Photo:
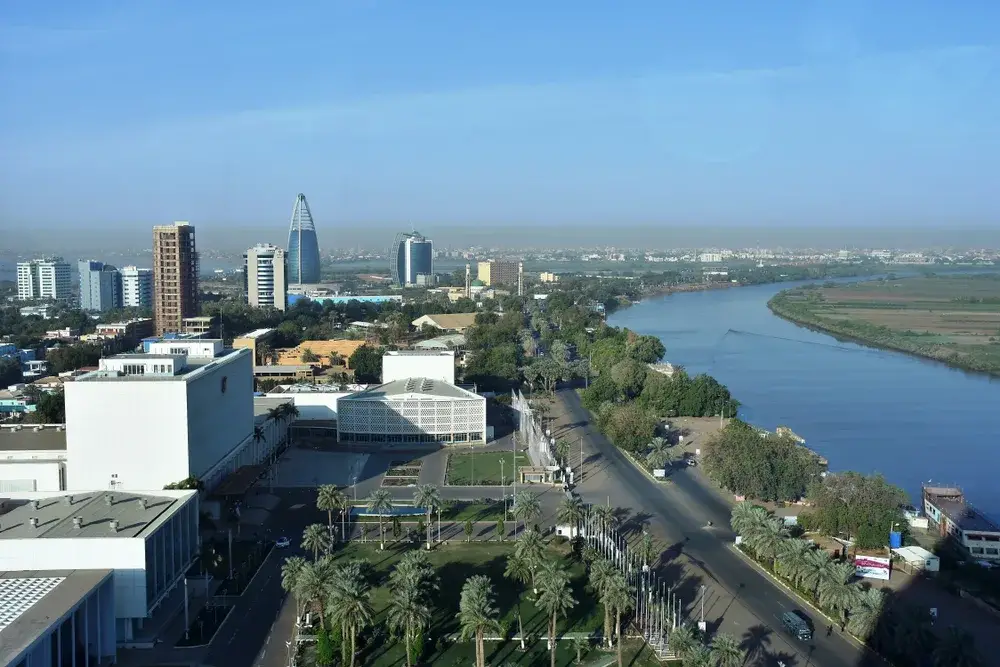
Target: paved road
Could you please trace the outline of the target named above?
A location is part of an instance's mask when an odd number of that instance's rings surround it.
[[[710,628],[740,636],[753,626],[764,626],[772,632],[760,629],[756,632],[769,636],[764,645],[774,664],[780,659],[788,666],[818,665],[822,667],[846,667],[856,665],[885,665],[876,656],[859,648],[837,632],[828,637],[823,630],[822,619],[814,619],[818,630],[808,646],[794,640],[784,632],[778,619],[782,613],[803,607],[730,549],[734,536],[728,527],[730,510],[725,501],[686,471],[678,471],[669,485],[657,485],[639,471],[589,422],[590,416],[573,390],[558,392],[574,437],[584,436],[584,447],[587,458],[583,482],[577,490],[588,502],[604,502],[609,494],[613,505],[628,507],[647,514],[651,533],[666,538],[670,545],[664,558],[679,579],[692,577],[686,584],[689,615],[698,611],[692,607],[698,597],[701,585],[706,586],[706,619]],[[715,527],[705,528],[710,519]]]

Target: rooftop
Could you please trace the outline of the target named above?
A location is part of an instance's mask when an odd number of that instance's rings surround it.
[[[477,394],[440,380],[427,378],[406,378],[379,385],[373,386],[363,391],[346,396],[338,400],[384,400],[392,398],[400,398],[411,397],[437,399],[461,399],[480,398]]]
[[[257,329],[241,336],[239,338],[251,339],[255,339],[260,338],[266,336],[275,330],[272,328],[260,328],[262,329]]]
[[[66,433],[64,425],[22,425],[20,431],[14,427],[6,425],[0,429],[0,452],[35,451],[66,451]]]
[[[442,329],[464,329],[473,326],[475,322],[476,313],[457,313],[453,314],[431,314],[425,315],[413,321],[413,326],[420,326],[422,320],[428,320],[435,326]]]
[[[10,571],[0,572],[0,664],[9,664],[49,630],[55,620],[62,618],[103,583],[114,575],[111,569],[92,569],[87,570],[53,571]]]
[[[927,494],[927,499],[949,519],[963,531],[1000,532],[1000,527],[963,500]]]
[[[432,349],[428,350],[424,349],[413,349],[411,350],[393,350],[385,352],[385,356],[432,356],[453,357],[455,352],[448,350],[438,350]]]
[[[117,537],[122,538],[136,538],[160,519],[164,519],[184,503],[185,498],[195,491],[167,496],[131,492],[101,491],[52,496],[35,500],[4,500],[4,508],[13,508],[0,515],[0,539]],[[116,529],[112,529],[112,521],[117,522]],[[38,522],[32,527],[32,518]]]
[[[86,373],[75,378],[75,382],[118,382],[183,381],[195,378],[208,368],[230,363],[241,355],[252,355],[249,349],[242,348],[238,349],[227,349],[215,358],[180,355],[132,353],[117,355],[110,358],[141,361],[142,360],[152,360],[187,359],[185,364],[181,369],[176,366],[173,374],[147,374],[125,375],[112,371],[99,370]]]
[[[467,343],[466,337],[462,334],[449,334],[414,343],[414,348],[421,349],[447,349],[459,347],[464,347]]]

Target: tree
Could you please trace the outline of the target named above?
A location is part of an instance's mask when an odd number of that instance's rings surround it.
[[[551,667],[556,667],[556,634],[559,615],[565,615],[576,603],[569,586],[569,578],[560,565],[549,561],[542,567],[541,592],[538,599],[538,604],[549,616],[549,635],[550,663]]]
[[[606,414],[599,410],[598,415],[598,424],[609,440],[618,447],[636,455],[641,455],[654,432],[657,424],[656,416],[651,412],[636,402],[630,402],[607,404]]]
[[[471,519],[466,519],[464,526],[464,531],[466,538],[467,543],[471,543],[471,538],[473,534],[474,530],[474,525]]]
[[[735,503],[731,512],[731,526],[736,533],[742,536],[755,532],[770,518],[771,514],[763,507],[746,501]]]
[[[312,551],[314,562],[318,561],[320,552],[324,552],[328,551],[331,545],[331,540],[329,530],[321,524],[310,524],[304,530],[302,540],[302,548]]]
[[[533,579],[533,569],[524,555],[519,553],[515,550],[513,554],[508,555],[504,575],[506,578],[510,579],[523,586]],[[525,643],[521,611],[520,605],[516,605],[516,610],[518,622],[518,632],[521,649],[525,649]]]
[[[65,411],[65,398],[62,389],[50,392],[42,392],[39,397],[34,415],[34,421],[37,423],[52,424],[63,424],[66,422]]]
[[[544,560],[544,543],[538,531],[533,528],[529,528],[522,533],[521,537],[517,542],[515,546],[515,555],[520,558],[525,562],[532,574],[532,582],[533,592],[537,594],[538,588],[536,575]]]
[[[348,662],[353,667],[355,663],[357,634],[371,622],[373,613],[370,600],[371,594],[370,587],[361,574],[358,563],[352,563],[338,569],[332,580],[327,605],[331,612],[331,622],[342,625],[344,638],[350,636],[350,654]]]
[[[933,652],[932,659],[934,667],[979,667],[985,663],[975,646],[973,637],[967,632],[959,628],[950,627]]]
[[[305,348],[301,354],[300,358],[303,363],[314,363],[319,361],[319,357],[313,352],[309,348]]]
[[[413,657],[412,652],[413,642],[420,631],[428,625],[431,617],[430,609],[421,594],[418,584],[411,579],[404,579],[402,584],[394,588],[387,612],[387,618],[390,628],[403,632],[407,667],[412,665]]]
[[[605,597],[602,603],[614,608],[615,620],[615,633],[617,641],[617,654],[618,666],[622,667],[623,663],[622,649],[623,641],[621,630],[621,618],[633,608],[635,603],[635,595],[622,573],[618,571],[609,583],[605,593]]]
[[[333,534],[332,513],[340,507],[342,503],[341,498],[342,494],[335,485],[325,484],[318,487],[316,505],[319,510],[327,513],[328,519],[328,528],[331,538]]]
[[[755,531],[745,536],[748,546],[761,558],[770,562],[772,569],[786,539],[788,538],[788,531],[780,518],[772,517],[766,521]]]
[[[805,555],[802,569],[798,577],[801,586],[815,594],[821,583],[832,576],[832,569],[836,563],[831,558],[829,553],[822,549],[814,549]]]
[[[320,561],[304,564],[295,580],[295,595],[304,607],[310,606],[315,604],[318,609],[321,621],[321,625],[325,626],[325,607],[323,603],[334,575],[333,569],[326,559]]]
[[[649,533],[644,531],[639,547],[639,556],[642,562],[644,569],[649,569],[656,554],[654,542],[652,537]]]
[[[794,583],[799,583],[800,576],[806,567],[806,560],[810,552],[814,550],[813,542],[801,539],[789,539],[784,541],[775,562],[775,568],[777,572],[788,578]]]
[[[628,401],[634,398],[642,391],[649,370],[646,365],[633,359],[623,359],[610,368],[610,374],[611,378],[618,390],[620,396]]]
[[[529,491],[519,491],[514,498],[512,513],[515,519],[523,521],[526,524],[531,522],[539,516],[541,512],[541,507],[539,498],[536,493]]]
[[[295,597],[296,605],[296,618],[300,618],[302,613],[301,606],[301,601],[296,593],[296,586],[303,569],[306,565],[306,561],[302,558],[297,556],[286,558],[281,570],[281,585],[283,590],[287,593],[291,594]]]
[[[0,360],[0,387],[4,388],[22,382],[23,376],[20,362],[14,358],[4,358]]]
[[[415,506],[425,508],[426,514],[426,547],[429,551],[431,547],[431,516],[435,507],[439,507],[442,502],[440,493],[435,485],[431,484],[422,484],[417,487],[414,498],[414,502]]]
[[[678,657],[686,664],[688,656],[690,655],[701,646],[699,638],[692,627],[689,625],[682,625],[669,633],[668,643]]]
[[[858,588],[850,582],[855,574],[855,565],[843,562],[832,566],[828,575],[820,583],[818,590],[818,598],[821,605],[826,608],[836,611],[839,617],[842,630],[846,626],[848,610],[852,607],[857,598]]]
[[[874,588],[867,588],[858,592],[853,604],[850,609],[850,616],[848,622],[848,630],[855,636],[867,641],[872,637],[886,609],[886,595],[882,589]]]
[[[369,512],[377,514],[380,534],[380,549],[384,550],[385,539],[384,524],[383,520],[385,515],[391,513],[393,507],[391,494],[385,489],[377,489],[370,494],[367,500],[367,508]]]
[[[499,631],[498,612],[494,602],[493,588],[488,577],[481,575],[475,575],[467,580],[462,588],[459,612],[457,617],[461,627],[461,638],[465,641],[474,638],[476,647],[476,667],[485,667],[485,661],[484,638],[487,631]]]
[[[346,522],[353,507],[352,499],[345,493],[340,493],[339,498],[338,508],[340,512],[342,526],[341,535],[343,540],[347,541],[349,537],[346,531]]]
[[[612,608],[606,596],[606,592],[617,570],[608,559],[600,558],[594,561],[590,569],[589,578],[590,587],[596,594],[604,609],[603,637],[609,648],[612,642],[611,622]]]
[[[573,641],[573,645],[576,655],[575,664],[581,665],[583,653],[589,648],[590,644],[588,639],[584,637],[574,637]]]
[[[353,369],[355,381],[359,383],[381,383],[382,359],[384,348],[362,345],[353,352],[349,359],[350,368]]]
[[[880,548],[886,546],[888,539],[888,527],[894,525],[907,526],[901,509],[909,500],[904,490],[889,483],[880,475],[866,476],[853,471],[828,475],[811,486],[808,495],[815,507],[805,519],[825,534],[837,536],[843,535],[855,542],[856,548]]]
[[[741,648],[739,640],[731,635],[724,633],[719,633],[712,641],[709,648],[712,664],[716,667],[742,667],[746,656],[745,651]]]
[[[674,455],[667,442],[663,437],[654,437],[649,444],[649,450],[646,456],[647,465],[651,469],[667,468],[675,459]]]
[[[506,530],[505,524],[502,518],[497,521],[495,529],[500,542],[503,542],[505,538]]]
[[[316,645],[315,662],[318,667],[328,667],[334,663],[334,655],[333,648],[329,632],[327,628],[321,627],[317,633],[316,640]]]
[[[580,525],[584,519],[586,514],[586,510],[582,500],[579,496],[574,495],[570,498],[565,498],[560,504],[557,511],[557,520],[559,523],[569,525],[570,529],[570,537],[575,537],[579,535],[580,531]]]

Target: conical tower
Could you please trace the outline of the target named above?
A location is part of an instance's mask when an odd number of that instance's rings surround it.
[[[298,285],[319,283],[320,278],[320,258],[318,242],[314,223],[308,203],[304,194],[299,193],[296,198],[290,221],[287,258],[289,282]]]

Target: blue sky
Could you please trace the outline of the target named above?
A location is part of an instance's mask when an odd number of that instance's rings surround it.
[[[4,0],[0,13],[0,226],[99,224],[141,226],[182,218],[198,224],[284,224],[297,192],[306,192],[317,220],[339,224],[506,223],[515,224],[948,225],[1000,227],[1000,3],[988,0],[828,0],[597,1],[583,0],[337,0],[292,2],[175,0]]]

